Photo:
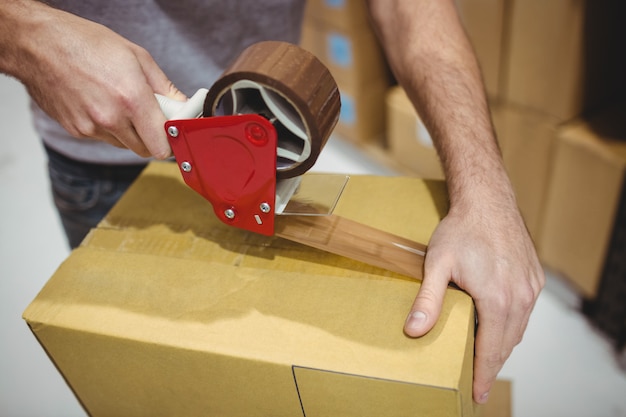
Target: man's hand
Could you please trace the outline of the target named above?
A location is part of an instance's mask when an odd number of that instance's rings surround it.
[[[535,302],[545,281],[544,274],[522,220],[514,207],[507,213],[492,213],[475,210],[465,212],[453,211],[442,221],[432,237],[425,261],[425,270],[423,283],[405,325],[405,332],[412,337],[422,336],[432,328],[439,316],[447,285],[451,281],[468,292],[474,298],[479,320],[475,348],[473,396],[476,402],[483,403],[487,401],[489,391],[503,365],[516,345],[521,341]]]
[[[515,197],[504,167],[493,129],[479,66],[455,9],[455,0],[368,0],[372,16],[392,69],[429,130],[443,165],[450,198],[450,212],[433,234],[425,260],[423,284],[405,326],[405,333],[417,337],[429,331],[438,319],[447,285],[451,280],[474,298],[478,314],[478,327],[475,349],[473,397],[476,402],[484,403],[498,372],[516,344],[520,342],[531,312],[545,279],[534,248],[518,209]]]
[[[154,92],[179,100],[185,100],[185,96],[177,90],[146,51],[103,26],[32,0],[5,0],[0,8],[0,18],[12,32],[0,31],[2,43],[12,45],[1,57],[3,62],[1,70],[21,80],[36,103],[75,137],[98,139],[119,147],[129,148],[141,156],[152,156],[158,159],[166,158],[172,154],[162,127],[166,120],[155,99]]]

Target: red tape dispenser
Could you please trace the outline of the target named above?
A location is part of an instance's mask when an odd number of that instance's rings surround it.
[[[168,139],[186,184],[210,201],[218,218],[226,224],[266,235],[274,235],[274,216],[281,213],[297,186],[299,176],[313,165],[338,119],[340,104],[339,92],[334,80],[326,68],[314,56],[294,45],[282,42],[261,42],[246,49],[209,90],[201,89],[186,102],[177,102],[157,95],[162,109],[169,120],[165,125]],[[277,179],[282,181],[277,194]]]
[[[267,235],[272,235],[274,231],[274,207],[276,188],[276,150],[277,136],[275,127],[262,116],[251,114],[170,121],[166,123],[169,141],[184,179],[190,187],[210,201],[217,216],[226,224]]]

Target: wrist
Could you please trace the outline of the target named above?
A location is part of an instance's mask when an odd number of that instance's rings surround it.
[[[482,212],[488,211],[492,212],[518,210],[515,193],[499,154],[489,158],[485,155],[477,161],[464,160],[465,166],[462,170],[448,172],[448,187],[450,202],[450,212],[466,213],[478,210]]]
[[[37,31],[42,25],[49,24],[50,11],[55,10],[39,1],[29,0],[2,0],[0,7],[0,43],[4,46],[0,50],[0,71],[22,80],[32,65],[31,57],[34,57],[38,38]]]

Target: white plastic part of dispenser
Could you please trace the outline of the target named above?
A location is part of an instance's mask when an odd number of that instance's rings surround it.
[[[168,120],[191,119],[202,116],[204,104],[208,90],[204,88],[201,88],[190,98],[186,101],[178,101],[159,94],[154,94],[164,114]]]

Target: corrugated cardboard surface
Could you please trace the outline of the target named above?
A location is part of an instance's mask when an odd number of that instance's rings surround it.
[[[499,104],[499,110],[501,119],[498,132],[504,163],[515,191],[518,204],[531,235],[536,240],[540,239],[546,197],[550,181],[557,133],[559,123],[554,117],[540,113],[531,109],[523,108],[508,104]]]
[[[369,11],[365,0],[308,0],[305,11],[307,18],[322,22],[347,30],[354,30],[370,24],[370,20]]]
[[[336,81],[340,90],[342,101],[342,108],[336,131],[341,137],[356,143],[376,143],[382,145],[384,141],[385,119],[385,111],[384,96],[391,83],[390,70],[381,47],[371,26],[366,25],[348,30],[324,21],[306,18],[303,26],[301,46],[317,56],[329,69]]]
[[[596,296],[592,302],[585,303],[583,311],[601,331],[611,339],[616,352],[621,352],[622,360],[626,361],[626,304],[624,300],[626,296],[626,182],[623,182],[610,240],[609,246]]]
[[[92,416],[330,416],[403,416],[407,415],[474,416],[471,394],[474,318],[473,302],[464,292],[449,289],[438,324],[426,337],[411,340],[402,333],[403,320],[420,284],[414,280],[280,239],[260,236],[225,226],[216,220],[208,203],[185,186],[174,163],[152,163],[104,221],[63,264],[23,314],[30,327],[88,411]],[[352,177],[335,213],[425,243],[446,210],[446,193],[443,183],[404,178]]]
[[[369,83],[384,80],[389,84],[391,75],[384,52],[372,27],[368,25],[351,30],[347,30],[325,22],[306,18],[303,24],[301,46],[314,54],[325,64],[340,85],[365,86]]]
[[[513,383],[509,380],[497,380],[493,386],[489,396],[489,402],[480,410],[482,417],[511,417],[512,413],[512,401],[511,392]]]
[[[585,297],[595,298],[609,246],[626,167],[626,135],[624,131],[624,109],[604,114],[593,120],[581,119],[563,128],[560,132],[544,220],[543,230],[539,246],[541,258],[550,267],[561,272],[575,284]],[[621,127],[621,132],[614,130]]]
[[[507,53],[506,45],[505,28],[509,23],[509,16],[510,0],[456,0],[460,16],[473,45],[482,70],[486,90],[490,99],[495,100],[501,97],[503,63]]]
[[[386,123],[385,114],[385,95],[390,85],[384,80],[376,80],[367,85],[361,85],[345,84],[339,85],[341,96],[341,110],[339,120],[334,132],[342,138],[355,143],[377,144],[383,146],[385,140],[384,136]]]
[[[613,100],[623,97],[625,89],[624,75],[626,64],[622,42],[625,36],[623,18],[626,8],[624,2],[581,0],[514,0],[512,4],[511,24],[508,30],[509,35],[504,94],[506,101],[552,115],[563,122],[579,116],[585,111],[609,104]]]

